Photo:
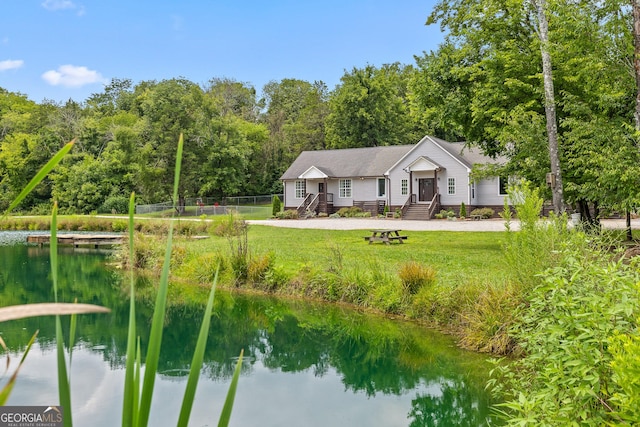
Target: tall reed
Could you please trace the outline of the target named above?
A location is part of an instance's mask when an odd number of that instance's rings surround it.
[[[136,336],[135,311],[135,292],[133,267],[129,273],[130,287],[130,302],[125,375],[123,397],[122,426],[144,427],[148,425],[154,386],[160,352],[167,296],[173,232],[173,221],[170,221],[167,237],[164,260],[149,338],[144,377],[141,382],[141,359],[140,338]],[[52,314],[56,315],[56,341],[58,368],[58,384],[60,404],[64,409],[64,426],[72,426],[71,393],[64,348],[64,342],[60,314],[72,314],[69,347],[69,359],[70,363],[76,326],[75,313],[108,312],[104,307],[81,304],[66,304],[58,302],[57,289],[58,285],[57,274],[58,263],[57,252],[57,204],[54,203],[51,224],[50,253],[51,267],[55,303],[51,304],[34,304],[27,307],[0,307],[0,322],[19,318]],[[189,376],[177,425],[187,426],[189,420],[206,347],[218,274],[215,274],[192,360]],[[71,149],[74,140],[60,150],[39,172],[11,204],[4,217],[21,202],[24,198]],[[218,424],[220,426],[227,426],[230,419],[243,359],[243,349],[240,354]],[[37,331],[30,341],[19,365],[7,384],[0,391],[0,405],[4,404],[9,396],[18,373],[36,337]],[[134,228],[135,194],[131,194],[129,201],[129,250],[130,266],[134,265]],[[174,179],[173,201],[177,200],[183,145],[183,137],[181,133],[178,143]]]

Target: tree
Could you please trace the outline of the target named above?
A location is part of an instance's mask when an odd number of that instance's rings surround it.
[[[355,68],[341,77],[341,83],[332,94],[329,101],[330,110],[326,125],[328,146],[332,148],[363,147],[391,145],[413,143],[417,140],[416,135],[412,133],[412,123],[409,113],[407,88],[412,68],[395,63],[386,65],[379,68],[369,65],[362,69]]]
[[[306,81],[295,79],[284,79],[279,82],[273,81],[266,84],[263,89],[265,112],[261,119],[269,131],[268,141],[255,153],[252,169],[255,173],[256,190],[261,189],[260,193],[281,191],[280,177],[301,151],[324,148],[325,140],[325,119],[328,113],[327,99],[328,95],[326,85],[321,82],[310,83]]]
[[[447,128],[460,129],[468,143],[480,146],[489,154],[505,154],[510,160],[503,172],[526,177],[544,187],[544,175],[551,167],[549,136],[554,131],[546,127],[557,123],[558,138],[557,157],[563,165],[562,177],[563,197],[588,216],[603,207],[621,206],[632,201],[633,189],[604,183],[601,170],[613,171],[611,160],[594,154],[594,147],[628,153],[629,127],[622,125],[631,118],[630,74],[624,64],[629,62],[628,44],[624,42],[630,32],[619,22],[624,21],[624,9],[610,4],[591,2],[571,3],[559,2],[545,3],[549,28],[548,44],[539,35],[540,2],[507,3],[490,0],[460,0],[438,4],[428,23],[439,22],[449,33],[444,51],[452,61],[450,72],[456,79],[452,81],[434,79],[435,72],[422,68],[438,61],[423,59],[419,71],[423,81],[433,82],[441,93],[452,90],[451,84],[460,84],[465,95],[460,104],[448,109],[460,113],[446,117],[455,123]],[[545,97],[545,69],[540,58],[545,49],[554,60],[553,75],[548,72]],[[625,136],[610,132],[612,126],[619,126]],[[597,188],[608,188],[614,192],[605,197]],[[546,115],[553,103],[557,119]],[[628,182],[621,171],[617,174],[621,182]],[[550,77],[553,77],[553,102],[551,96]],[[560,198],[556,192],[554,199],[556,207]],[[623,164],[633,163],[634,156]],[[547,147],[545,161],[542,148]],[[417,97],[422,105],[426,99]],[[610,183],[614,176],[608,174]]]
[[[545,100],[544,104],[546,117],[546,123],[552,179],[550,184],[552,195],[554,209],[556,213],[563,213],[565,210],[564,206],[562,178],[559,153],[558,135],[556,117],[555,95],[552,68],[551,55],[549,51],[549,33],[547,17],[546,0],[533,0],[537,10],[543,75]]]
[[[220,113],[224,116],[233,115],[249,122],[257,122],[261,106],[263,105],[256,99],[256,91],[254,87],[246,83],[238,82],[232,79],[224,78],[212,78],[204,89],[206,95],[215,98],[215,104],[220,108]]]

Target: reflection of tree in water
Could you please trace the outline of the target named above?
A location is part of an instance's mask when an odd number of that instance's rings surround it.
[[[489,402],[482,398],[482,394],[462,378],[451,378],[428,385],[429,389],[437,390],[437,392],[418,392],[416,398],[412,400],[412,407],[408,417],[411,421],[410,427],[454,426],[459,427],[477,427],[495,425],[495,420],[489,420]]]
[[[460,372],[478,373],[486,369],[479,357],[463,353],[454,348],[450,339],[415,325],[367,315],[334,306],[286,301],[263,297],[237,295],[217,291],[202,375],[216,381],[226,380],[232,376],[240,348],[245,350],[244,374],[250,373],[257,362],[270,369],[286,372],[310,371],[321,377],[334,369],[347,390],[372,396],[379,393],[398,395],[421,389],[427,384],[432,388],[442,390],[440,394],[418,394],[410,414],[412,426],[443,425],[483,425],[488,404],[481,400],[484,376],[464,375]],[[105,255],[62,253],[59,279],[63,301],[79,301],[105,305],[113,310],[110,315],[88,315],[78,317],[77,341],[79,346],[97,351],[112,368],[123,368],[125,361],[129,304],[127,295],[118,288],[119,281],[104,267]],[[3,253],[0,247],[0,269],[5,276],[0,291],[0,299],[12,303],[52,301],[48,249],[34,248]],[[181,306],[171,305],[166,315],[159,372],[167,378],[184,378],[190,365],[204,311],[204,306]],[[38,342],[42,348],[54,347],[55,328],[51,318],[34,318],[3,324],[3,336],[10,346],[28,341],[34,330],[40,329]],[[148,296],[137,303],[137,329],[144,358],[147,345],[146,341],[155,299]],[[152,289],[153,284],[140,282],[140,288]]]

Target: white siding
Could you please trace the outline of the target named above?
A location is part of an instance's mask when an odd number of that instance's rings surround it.
[[[499,179],[496,177],[482,180],[476,184],[477,199],[476,206],[502,206],[504,202],[504,195],[499,195]]]
[[[284,194],[284,202],[286,207],[297,207],[301,203],[302,199],[295,199],[295,181],[285,181],[283,190]]]
[[[430,141],[425,141],[390,171],[391,186],[390,203],[393,205],[401,205],[405,203],[408,197],[401,194],[401,179],[409,179],[409,174],[403,170],[421,156],[425,156],[432,160],[443,168],[437,175],[436,185],[441,196],[441,203],[447,205],[456,205],[462,202],[468,203],[469,199],[469,181],[467,168],[447,152],[434,144]],[[418,178],[434,177],[434,172],[430,171],[414,172],[413,171],[410,184],[410,193],[417,194],[418,190]],[[447,195],[447,180],[450,176],[456,179],[456,195]]]

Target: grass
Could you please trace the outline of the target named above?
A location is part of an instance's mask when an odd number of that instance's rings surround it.
[[[178,236],[173,242],[171,287],[168,305],[202,305],[206,295],[205,288],[215,274],[217,264],[221,265],[219,287],[269,293],[285,297],[304,298],[350,304],[363,308],[392,315],[406,316],[447,330],[461,337],[460,343],[470,349],[500,353],[508,352],[511,346],[505,325],[511,321],[511,307],[505,310],[504,297],[512,294],[510,271],[504,260],[504,245],[506,233],[490,232],[411,231],[405,244],[384,245],[364,243],[362,230],[332,230],[300,229],[250,225],[247,230],[247,253],[245,261],[230,257],[230,244],[237,244],[237,238],[220,232],[224,222],[210,228],[211,237],[200,241]],[[139,271],[152,277],[160,277],[160,265],[156,239],[152,236],[137,235],[135,242]],[[429,277],[412,285],[409,293],[406,288],[407,274],[427,273]],[[146,298],[153,298],[154,287],[143,287],[137,291]],[[238,267],[245,264],[244,276],[240,277]],[[490,322],[482,322],[485,315],[490,315]]]
[[[340,230],[292,229],[277,227],[250,225],[248,233],[250,251],[255,254],[272,253],[276,263],[289,275],[294,275],[310,265],[328,269],[340,256],[343,267],[351,267],[365,263],[375,265],[383,271],[396,274],[403,263],[414,261],[433,267],[437,272],[437,279],[440,284],[456,286],[468,281],[483,278],[493,281],[498,281],[505,276],[502,245],[504,241],[504,233],[493,232],[411,231],[405,243],[392,245],[368,244],[362,240],[363,230]],[[225,238],[214,236],[209,239],[194,241],[177,241],[176,245],[185,246],[189,254],[215,253],[226,249],[228,244]]]

